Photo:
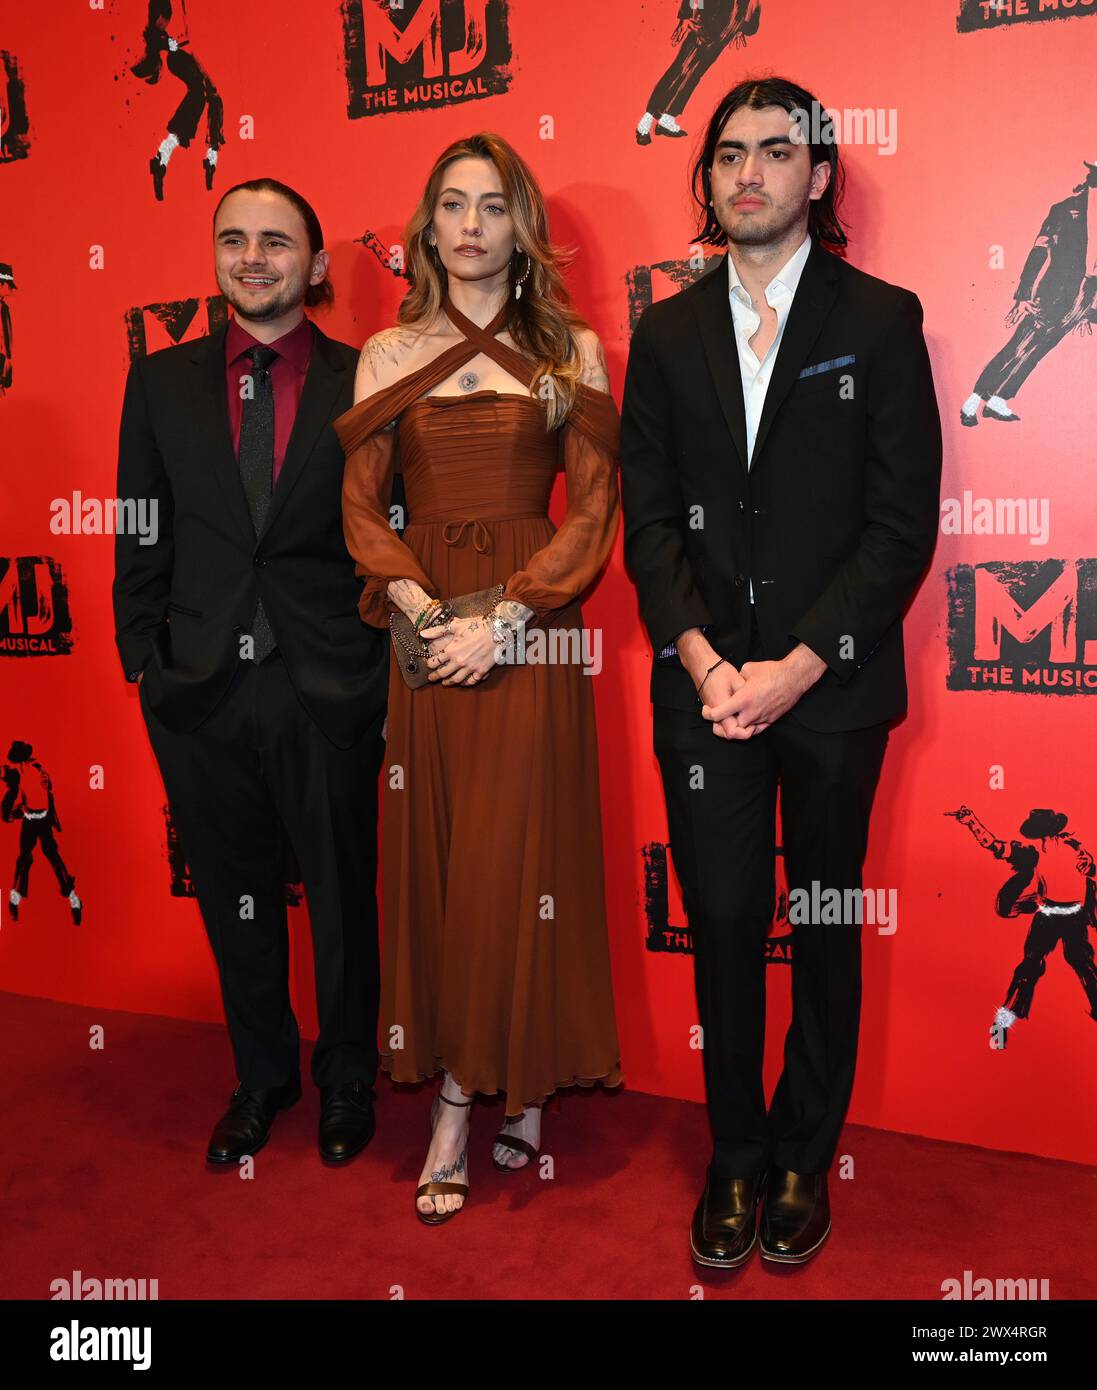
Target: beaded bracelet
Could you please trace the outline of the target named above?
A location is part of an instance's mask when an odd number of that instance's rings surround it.
[[[430,603],[420,611],[414,622],[414,630],[417,636],[421,627],[425,625],[425,620],[434,612],[439,608],[443,606],[441,601],[437,599],[433,599]]]

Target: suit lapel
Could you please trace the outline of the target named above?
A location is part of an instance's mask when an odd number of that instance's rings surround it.
[[[191,357],[198,370],[196,418],[209,446],[201,449],[205,463],[213,471],[225,505],[234,525],[244,533],[250,546],[257,544],[229,425],[225,356],[226,324],[209,336],[195,341]],[[320,432],[330,418],[332,405],[345,377],[346,366],[328,338],[313,324],[313,344],[300,402],[261,536],[266,535],[285,505],[287,498],[304,467]]]
[[[346,364],[332,348],[331,341],[312,323],[313,343],[300,402],[278,479],[273,491],[262,535],[267,534],[286,504],[286,500],[304,467],[320,432],[330,419],[332,405],[345,378]]]
[[[758,465],[771,423],[801,370],[831,308],[837,292],[837,277],[832,257],[815,239],[799,282],[772,371],[753,451],[754,468]],[[694,299],[694,309],[699,321],[702,342],[725,418],[745,475],[748,463],[743,387],[729,295],[727,254],[703,278],[699,292]]]
[[[254,531],[234,449],[229,421],[225,357],[226,323],[213,333],[194,342],[191,359],[197,370],[195,418],[199,434],[198,445],[204,465],[212,470],[231,522],[254,544]]]
[[[753,455],[755,466],[762,461],[764,444],[775,415],[800,373],[829,313],[837,293],[837,277],[832,256],[815,238],[796,291],[773,367],[758,428]]]
[[[726,253],[703,278],[693,302],[699,325],[703,349],[711,371],[721,408],[736,448],[744,477],[747,471],[747,448],[744,397],[729,296]]]

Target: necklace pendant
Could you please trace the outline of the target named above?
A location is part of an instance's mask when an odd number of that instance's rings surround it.
[[[460,377],[459,384],[461,390],[467,392],[473,391],[478,384],[479,378],[477,374],[473,372],[467,372]]]

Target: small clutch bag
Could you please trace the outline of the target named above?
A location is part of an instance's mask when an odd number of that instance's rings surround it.
[[[389,616],[390,631],[398,665],[404,680],[414,690],[429,681],[430,669],[426,664],[431,649],[416,632],[412,620],[402,613],[394,613]],[[504,583],[489,588],[445,600],[430,620],[430,626],[438,626],[454,618],[487,617],[501,599],[505,588]]]

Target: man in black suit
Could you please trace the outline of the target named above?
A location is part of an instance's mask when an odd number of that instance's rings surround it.
[[[760,1203],[762,1256],[799,1263],[816,1252],[831,1228],[826,1175],[837,1145],[854,1077],[860,1006],[860,912],[795,925],[792,1022],[785,1043],[785,1065],[767,1116],[762,1080],[765,988],[764,945],[775,905],[775,807],[780,785],[783,845],[790,890],[839,889],[845,905],[860,888],[870,811],[891,723],[906,711],[901,617],[932,554],[937,528],[941,455],[940,423],[917,297],[846,265],[821,244],[846,242],[833,205],[839,153],[825,112],[814,144],[805,135],[812,95],[782,78],[737,85],[714,113],[693,178],[705,219],[699,241],[729,245],[728,255],[680,294],[649,306],[634,331],[624,390],[621,451],[625,554],[656,655],[651,682],[655,744],[666,795],[671,848],[692,935],[713,1154],[691,1229],[691,1251],[700,1264],[732,1268],[753,1251]]]
[[[118,496],[155,502],[159,536],[151,546],[132,533],[117,535],[114,595],[117,645],[127,679],[139,682],[140,702],[217,964],[239,1082],[207,1148],[210,1162],[231,1163],[265,1144],[275,1113],[300,1098],[299,1031],[289,1000],[285,870],[287,840],[302,872],[311,922],[320,1031],[310,1069],[323,1098],[318,1144],[326,1160],[343,1161],[372,1137],[379,981],[376,891],[377,782],[382,755],[388,668],[387,638],[362,624],[356,611],[362,585],[343,539],[341,497],[344,457],[331,422],[353,405],[356,350],[323,334],[303,310],[332,300],[321,226],[301,195],[274,180],[260,178],[228,191],[214,215],[216,279],[236,318],[211,336],[153,353],[130,366],[121,420]]]

